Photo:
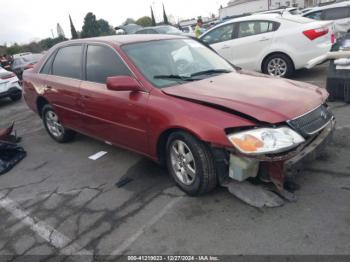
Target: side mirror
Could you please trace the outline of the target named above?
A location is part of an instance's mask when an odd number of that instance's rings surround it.
[[[107,84],[107,89],[115,91],[143,91],[143,89],[137,81],[133,78],[129,76],[112,76],[107,78],[106,86]]]

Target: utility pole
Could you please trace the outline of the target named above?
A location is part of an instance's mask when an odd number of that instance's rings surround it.
[[[54,36],[53,29],[51,29],[52,38],[54,38]]]

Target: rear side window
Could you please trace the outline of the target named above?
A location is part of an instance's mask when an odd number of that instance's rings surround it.
[[[212,44],[226,41],[230,40],[233,38],[234,24],[227,24],[213,30],[204,36],[201,40],[208,44]]]
[[[41,69],[40,73],[43,74],[51,74],[51,67],[54,56],[53,53],[47,60],[45,63],[44,67]]]
[[[267,21],[246,21],[248,22],[243,22],[239,23],[238,32],[238,38],[239,38],[256,35],[275,31],[275,23]]]
[[[337,7],[339,8],[334,8],[325,10],[323,16],[323,20],[334,20],[348,18],[350,17],[350,8],[348,7]]]
[[[108,47],[102,46],[93,45],[89,45],[87,50],[86,67],[86,80],[88,81],[100,83],[106,83],[107,77],[114,76],[127,75],[131,76],[131,73],[120,57],[117,55],[115,51]]]
[[[322,12],[323,11],[317,11],[315,12],[310,13],[306,15],[305,16],[305,17],[316,20],[321,20]]]
[[[76,45],[72,46],[69,46],[59,49],[54,60],[52,67],[52,74],[54,75],[72,78],[79,79],[81,79],[81,74],[82,70],[81,66],[82,50],[82,46],[80,45]]]

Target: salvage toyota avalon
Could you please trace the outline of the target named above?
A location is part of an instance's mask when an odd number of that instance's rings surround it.
[[[49,135],[58,142],[66,142],[73,139],[75,131],[142,154],[166,166],[178,186],[189,195],[202,194],[231,179],[242,181],[253,178],[269,182],[282,192],[285,188],[285,181],[299,169],[299,165],[329,140],[336,122],[326,103],[328,94],[325,90],[308,84],[249,72],[237,68],[199,42],[182,36],[150,35],[126,35],[68,41],[54,46],[42,61],[24,73],[24,96],[28,106],[40,116]]]

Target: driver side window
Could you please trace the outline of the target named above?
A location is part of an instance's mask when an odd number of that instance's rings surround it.
[[[231,40],[233,39],[233,33],[235,24],[231,23],[233,24],[227,24],[213,30],[207,34],[201,40],[208,44],[213,44]]]
[[[91,82],[102,83],[102,84],[106,83],[107,77],[114,76],[119,76],[124,75],[131,76],[131,73],[120,57],[111,48],[103,46],[95,45],[89,45],[87,50],[86,61],[86,80]]]

